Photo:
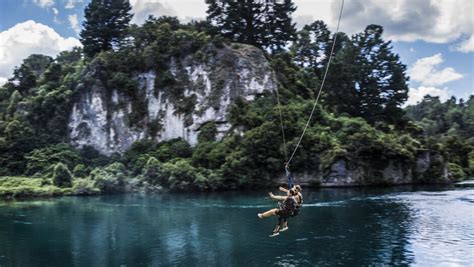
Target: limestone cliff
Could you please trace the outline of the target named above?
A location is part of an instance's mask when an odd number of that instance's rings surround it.
[[[135,77],[138,87],[135,99],[121,92],[120,88],[107,89],[100,81],[83,85],[77,101],[73,107],[68,126],[70,142],[77,147],[88,145],[107,155],[117,152],[123,152],[135,141],[146,138],[150,138],[160,141],[180,137],[195,145],[200,128],[205,122],[213,121],[217,124],[218,138],[222,137],[231,127],[227,119],[229,108],[232,102],[241,97],[250,101],[266,91],[275,90],[277,85],[275,76],[262,51],[252,46],[239,44],[221,48],[209,47],[200,59],[193,54],[182,58],[170,58],[167,69],[160,72],[151,70],[143,73],[137,73]],[[95,70],[92,66],[84,76],[94,76]],[[140,118],[134,118],[133,114],[138,109],[142,111]]]
[[[395,158],[393,159],[386,159],[382,165],[380,162],[353,163],[347,159],[343,158],[336,159],[331,165],[328,170],[322,171],[318,170],[314,170],[304,173],[295,173],[294,176],[296,182],[304,185],[328,187],[337,187],[367,185],[395,185],[425,183],[449,183],[453,179],[449,176],[447,160],[436,151],[420,150],[414,162]],[[277,182],[286,183],[286,177],[281,177]]]

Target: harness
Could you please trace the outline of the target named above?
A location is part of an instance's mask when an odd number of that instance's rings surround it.
[[[293,216],[298,208],[298,201],[292,196],[293,197],[289,197],[279,204],[280,208],[281,211],[287,216]]]

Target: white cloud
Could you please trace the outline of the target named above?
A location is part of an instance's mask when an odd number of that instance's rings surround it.
[[[367,24],[381,24],[385,29],[385,34],[386,38],[396,41],[407,41],[409,42],[419,40],[436,43],[447,43],[456,42],[463,36],[470,36],[474,35],[474,29],[473,0],[417,0],[419,1],[405,0],[392,1],[384,0],[347,0],[342,18],[341,29],[348,33],[354,33],[362,31]],[[332,5],[332,15],[331,24],[334,25],[337,19],[336,15],[340,7],[340,1],[334,1]]]
[[[66,9],[71,9],[75,8],[76,4],[81,1],[79,0],[68,0],[68,1],[64,7]]]
[[[77,33],[75,34],[79,34],[80,30],[81,30],[80,27],[78,20],[77,14],[73,14],[75,15],[69,15],[68,18],[71,28]]]
[[[32,54],[42,54],[51,56],[55,56],[61,51],[68,50],[75,46],[82,46],[78,39],[70,37],[68,39],[61,36],[53,29],[47,26],[32,20],[29,20],[18,24],[0,33],[0,81],[10,77],[13,72],[14,67],[20,65],[23,59]]]
[[[134,15],[130,23],[141,24],[151,15],[158,17],[165,15],[168,16],[177,16],[176,11],[163,1],[151,0],[129,0],[132,7],[132,12]]]
[[[50,7],[54,5],[54,0],[33,0],[33,2],[37,5],[42,8],[45,8]]]
[[[8,79],[4,77],[0,77],[0,86],[1,86],[6,83]]]
[[[444,61],[441,54],[434,54],[436,55],[419,59],[416,61],[411,69],[409,69],[408,73],[412,80],[419,82],[424,86],[435,86],[442,85],[449,82],[463,78],[463,75],[457,72],[453,68],[449,67],[442,69],[438,69],[438,65]]]
[[[385,30],[385,38],[396,41],[405,41],[410,42],[418,40],[435,43],[454,43],[458,51],[469,52],[473,50],[472,43],[474,39],[474,15],[474,0],[396,0],[346,0],[342,19],[341,30],[349,34],[360,32],[369,24],[381,24]],[[182,20],[187,17],[202,18],[206,16],[207,6],[203,0],[130,0],[134,14],[132,22],[140,24],[151,14],[157,17],[164,15],[177,16]],[[335,31],[341,0],[293,0],[298,9],[293,14],[294,21],[301,27],[316,20],[323,20]],[[464,36],[471,37],[468,41],[461,40]]]
[[[438,96],[442,102],[446,101],[452,93],[446,88],[442,89],[433,87],[427,87],[421,86],[417,88],[410,88],[408,94],[408,99],[406,103],[403,105],[415,105],[423,99],[425,95]]]
[[[474,34],[470,36],[470,38],[458,44],[455,48],[456,51],[458,51],[466,53],[470,52],[474,52]]]
[[[61,23],[59,19],[58,20],[58,16],[59,12],[57,8],[52,8],[52,10],[54,14],[54,16],[53,21],[58,24]]]

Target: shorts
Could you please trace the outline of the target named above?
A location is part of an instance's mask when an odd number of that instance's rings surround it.
[[[287,219],[285,218],[291,217],[292,214],[291,211],[283,209],[279,209],[276,211],[276,215],[279,215],[281,217]]]

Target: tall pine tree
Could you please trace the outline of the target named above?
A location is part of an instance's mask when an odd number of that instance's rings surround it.
[[[305,25],[297,34],[297,38],[290,49],[297,63],[308,70],[315,73],[321,79],[320,75],[329,55],[332,42],[330,40],[330,32],[326,24],[322,21],[318,20],[309,25]]]
[[[330,109],[340,113],[346,113],[352,116],[362,117],[371,123],[382,121],[392,124],[398,124],[403,123],[403,111],[400,106],[406,101],[408,94],[408,88],[407,84],[408,78],[405,74],[406,66],[400,62],[399,56],[391,51],[391,43],[382,39],[383,28],[378,25],[368,25],[364,32],[354,35],[350,43],[339,37],[337,38],[343,43],[336,46],[335,53],[327,79],[327,86],[325,90],[325,102]]]
[[[407,83],[408,79],[405,74],[406,66],[402,64],[398,55],[391,52],[392,47],[390,41],[385,41],[382,39],[383,27],[378,25],[370,25],[361,33],[356,35],[353,41],[356,46],[358,51],[358,55],[355,63],[358,67],[356,80],[354,85],[360,96],[360,112],[362,116],[370,122],[381,121],[385,121],[389,123],[399,123],[403,114],[403,110],[399,107],[407,100],[408,94],[408,88]]]
[[[86,56],[91,57],[102,51],[106,51],[121,45],[126,34],[129,23],[133,15],[130,13],[131,7],[128,0],[92,0],[85,9],[85,20],[83,24],[84,29],[80,32],[81,41],[84,46],[84,52]]]
[[[289,41],[293,40],[295,33],[295,24],[292,23],[291,14],[297,9],[292,0],[268,1],[240,0],[206,0],[208,7],[207,14],[208,12],[207,20],[219,30],[220,34],[229,39],[238,42],[250,44],[262,48],[268,48],[274,51],[282,49]]]

